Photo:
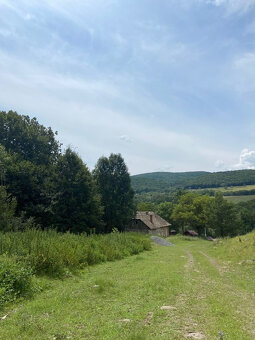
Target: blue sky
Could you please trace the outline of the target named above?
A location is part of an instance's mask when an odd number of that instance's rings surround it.
[[[35,0],[0,0],[0,110],[15,110],[20,113],[38,117],[39,122],[60,132],[58,138],[65,146],[70,145],[77,151],[88,166],[92,169],[100,155],[108,156],[111,152],[122,154],[132,174],[156,171],[184,171],[201,170],[216,171],[228,169],[255,168],[255,0]]]

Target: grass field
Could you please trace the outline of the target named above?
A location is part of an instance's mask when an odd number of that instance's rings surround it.
[[[2,316],[6,316],[0,323],[0,339],[8,340],[45,339],[128,339],[132,340],[153,339],[223,339],[243,340],[255,338],[255,327],[254,323],[255,311],[255,233],[243,237],[216,243],[200,240],[191,240],[181,237],[170,238],[176,245],[172,247],[153,246],[153,250],[118,261],[105,263],[89,267],[79,274],[62,281],[51,279],[38,279],[40,284],[47,288],[33,299],[22,302],[5,310]]]
[[[230,202],[236,204],[242,202],[246,202],[252,200],[254,200],[255,199],[255,195],[243,195],[239,196],[224,196],[224,198],[228,200]]]
[[[206,188],[205,190],[219,191],[224,192],[234,192],[246,190],[247,191],[251,190],[255,190],[255,185],[246,185],[242,186],[234,186],[226,187],[210,188]],[[193,189],[193,191],[201,191],[201,189]]]

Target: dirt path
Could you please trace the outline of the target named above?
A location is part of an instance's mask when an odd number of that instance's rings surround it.
[[[207,258],[215,269],[217,269],[218,272],[220,276],[223,276],[223,272],[222,269],[214,258],[211,257],[207,254],[201,251],[200,252],[201,254]]]

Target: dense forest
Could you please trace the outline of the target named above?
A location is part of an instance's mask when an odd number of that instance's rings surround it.
[[[29,225],[39,226],[43,229],[52,228],[62,232],[69,231],[76,233],[109,232],[114,228],[124,229],[125,225],[134,214],[134,193],[131,187],[129,174],[123,158],[120,154],[111,154],[109,158],[105,157],[100,158],[93,172],[89,170],[77,153],[70,148],[62,151],[62,146],[57,139],[57,133],[39,123],[36,118],[31,118],[11,111],[7,112],[0,112],[0,225],[1,231],[22,230]]]

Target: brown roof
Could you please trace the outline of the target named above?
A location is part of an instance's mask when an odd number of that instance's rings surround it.
[[[188,230],[184,233],[191,235],[192,236],[198,236],[198,233],[193,230]]]
[[[172,224],[170,224],[165,220],[158,215],[153,212],[149,211],[138,211],[136,214],[135,219],[139,219],[149,227],[149,229],[157,229],[170,226]]]

